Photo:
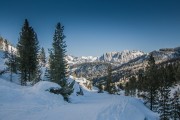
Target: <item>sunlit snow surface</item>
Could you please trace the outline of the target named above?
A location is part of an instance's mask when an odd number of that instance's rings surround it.
[[[110,95],[106,93],[99,93],[95,90],[87,90],[83,85],[82,88],[84,92],[84,96],[77,96],[76,93],[79,89],[79,85],[76,83],[74,87],[74,93],[70,97],[71,103],[64,102],[63,98],[62,96],[53,94],[45,91],[51,87],[60,87],[56,84],[51,82],[43,81],[40,82],[31,87],[24,87],[0,78],[0,119],[3,120],[144,120],[145,118],[148,120],[156,120],[158,119],[157,115],[146,108],[140,100],[129,97],[114,95]],[[72,79],[68,80],[72,82]]]

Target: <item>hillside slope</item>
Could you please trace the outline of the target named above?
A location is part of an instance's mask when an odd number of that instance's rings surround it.
[[[45,81],[40,82],[31,87],[23,87],[14,83],[12,83],[0,78],[0,116],[1,120],[60,120],[58,119],[65,120],[144,120],[146,117],[146,120],[158,120],[158,116],[154,113],[147,109],[140,100],[129,97],[122,96],[112,95],[105,93],[100,94],[95,90],[87,90],[82,86],[84,92],[84,96],[76,96],[76,92],[79,91],[79,86],[76,82],[75,86],[75,92],[70,96],[71,103],[64,102],[63,97],[59,95],[52,94],[45,90],[51,87],[59,87],[57,84]]]

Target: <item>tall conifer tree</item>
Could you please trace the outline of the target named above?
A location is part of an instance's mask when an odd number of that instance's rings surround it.
[[[106,89],[108,93],[112,94],[112,69],[111,65],[108,65],[107,74],[108,72],[106,84]]]
[[[148,66],[146,67],[145,78],[145,82],[143,87],[144,87],[143,89],[145,93],[148,93],[144,95],[146,100],[147,100],[148,105],[149,103],[150,110],[155,111],[157,110],[157,106],[158,94],[159,83],[157,73],[157,64],[156,66],[155,61],[153,55],[151,54],[148,61]]]
[[[34,81],[32,80],[36,79],[36,74],[38,70],[38,59],[37,59],[39,48],[39,43],[37,37],[37,35],[31,26],[29,26],[29,23],[27,19],[26,18],[24,24],[20,33],[20,37],[18,43],[17,48],[19,56],[18,58],[18,62],[19,68],[18,66],[21,75],[20,80],[21,78],[21,85],[26,85],[26,82],[29,81]]]
[[[160,118],[163,120],[169,120],[170,118],[170,112],[171,110],[170,105],[171,103],[170,100],[171,102],[170,97],[170,93],[171,79],[170,81],[169,76],[167,72],[168,72],[166,67],[165,69],[163,65],[159,70],[160,73],[159,76],[160,79],[159,80],[161,84],[160,83],[159,92],[159,108]]]
[[[74,89],[73,88],[75,81],[74,81],[71,83],[67,83],[67,63],[65,59],[66,48],[66,44],[64,40],[65,36],[63,32],[64,28],[59,22],[56,26],[55,32],[54,34],[52,46],[53,48],[49,50],[49,67],[48,72],[49,74],[47,75],[49,80],[56,83],[60,85],[61,87],[61,89],[56,91],[62,95],[63,95],[64,99],[65,100],[69,102],[69,100],[68,96],[72,93]],[[52,88],[51,91],[54,91]]]
[[[60,85],[61,86],[65,86],[67,83],[67,64],[65,58],[66,49],[64,48],[66,48],[66,44],[64,40],[65,36],[63,32],[64,28],[64,26],[62,26],[59,22],[56,26],[55,33],[54,32],[53,42],[52,44],[53,48],[49,50],[50,55],[49,64],[50,69],[49,70],[50,77],[52,82],[54,82]]]

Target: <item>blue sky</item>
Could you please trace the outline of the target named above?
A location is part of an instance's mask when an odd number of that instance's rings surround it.
[[[15,45],[18,42],[19,34],[25,18],[29,20],[30,24],[38,35],[38,39],[40,43],[40,45],[47,49],[51,47],[55,26],[57,22],[61,22],[65,27],[64,33],[66,36],[67,50],[67,54],[75,55],[76,56],[89,55],[98,56],[106,52],[115,51],[121,51],[126,49],[133,50],[141,50],[147,52],[161,48],[168,47],[175,47],[180,46],[180,0],[1,0],[0,3],[1,4],[0,11],[0,35],[8,40]]]

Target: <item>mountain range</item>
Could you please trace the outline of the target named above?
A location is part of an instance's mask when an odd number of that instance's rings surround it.
[[[66,56],[66,59],[70,65],[79,64],[91,62],[105,62],[121,64],[126,63],[131,60],[141,56],[144,55],[145,55],[145,53],[140,51],[134,50],[132,51],[126,50],[119,52],[110,52],[106,53],[99,57],[88,56],[76,57],[69,55]]]
[[[71,74],[75,75],[78,77],[84,77],[96,83],[98,81],[104,80],[104,78],[107,74],[107,68],[109,64],[111,64],[113,69],[112,73],[114,78],[114,81],[119,81],[123,79],[125,79],[125,77],[137,74],[137,72],[141,69],[145,69],[150,54],[152,54],[155,60],[156,64],[160,64],[165,62],[170,63],[172,62],[180,59],[180,47],[175,47],[177,48],[165,48],[153,51],[149,53],[145,53],[140,51],[135,50],[131,51],[127,50],[120,52],[110,52],[106,53],[99,57],[82,57],[74,59],[72,59],[69,62],[77,60],[76,63],[70,65],[71,70]],[[85,58],[87,59],[82,59]]]

